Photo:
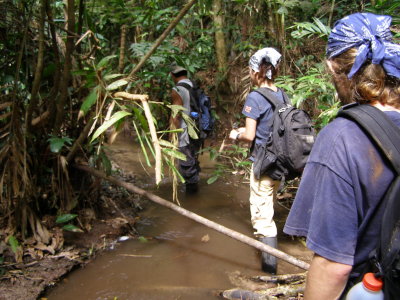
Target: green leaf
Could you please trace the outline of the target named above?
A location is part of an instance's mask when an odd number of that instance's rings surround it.
[[[93,88],[89,95],[87,96],[81,106],[80,110],[83,114],[84,115],[87,113],[92,106],[94,104],[95,104],[97,99],[99,86],[95,86],[97,87]]]
[[[128,82],[128,81],[124,79],[120,79],[116,81],[107,86],[106,89],[109,91],[114,90],[118,88],[127,84]]]
[[[111,175],[112,167],[112,166],[111,162],[107,156],[104,152],[105,151],[101,151],[100,155],[99,155],[101,159],[106,175]]]
[[[108,80],[116,78],[125,75],[123,74],[107,74],[109,75],[105,75],[104,78],[106,80]]]
[[[144,145],[143,140],[136,124],[134,120],[133,123],[133,124],[137,133],[137,138],[138,136],[139,141],[142,151],[143,155],[145,156],[146,164],[150,167],[151,165],[146,149]]]
[[[19,245],[18,241],[14,236],[10,236],[10,237],[8,241],[8,242],[10,245],[13,253],[17,253]]]
[[[109,61],[110,60],[117,57],[117,55],[109,55],[111,56],[107,56],[100,60],[100,61],[97,65],[96,67],[99,68],[104,67]]]
[[[166,162],[170,168],[177,176],[180,181],[180,182],[184,183],[185,181],[185,180],[178,170],[169,158],[165,157],[164,158]]]
[[[143,243],[149,242],[148,241],[148,239],[144,238],[146,237],[141,236],[137,238],[139,239],[138,240]]]
[[[165,154],[178,159],[186,161],[186,156],[182,153],[178,151],[172,149],[166,148],[162,148],[162,150]]]
[[[68,224],[62,227],[63,229],[64,230],[74,232],[83,232],[83,230],[71,224]]]
[[[177,149],[177,147],[175,145],[168,141],[161,139],[160,138],[159,143],[160,145],[166,147],[172,148],[173,149]]]
[[[56,222],[57,224],[64,223],[68,222],[76,218],[77,216],[77,214],[65,214],[58,216],[56,220]]]
[[[102,124],[95,132],[90,142],[92,142],[100,135],[104,132],[115,123],[119,121],[121,119],[129,115],[131,115],[131,113],[124,111],[118,111],[107,121]]]
[[[66,143],[70,145],[72,143],[72,139],[68,137],[58,138],[60,137],[51,137],[53,138],[49,138],[48,140],[50,144],[50,148],[51,152],[55,153],[59,153],[59,152],[63,147]]]
[[[186,107],[185,109],[182,105],[168,105],[166,106],[170,108],[172,112],[171,111],[172,117],[174,117],[175,118],[178,113],[184,110],[186,111]]]
[[[207,180],[207,184],[211,184],[218,180],[218,179],[220,176],[221,175],[216,175],[211,177]]]

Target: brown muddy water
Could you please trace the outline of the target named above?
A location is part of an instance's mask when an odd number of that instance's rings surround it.
[[[228,275],[236,270],[248,276],[263,275],[260,269],[260,253],[255,249],[163,207],[149,201],[146,207],[141,213],[136,227],[142,238],[117,243],[113,250],[104,253],[84,268],[74,271],[46,296],[50,300],[84,299],[88,300],[141,299],[151,300],[166,299],[222,299],[218,295],[218,291],[233,288]],[[205,178],[211,173],[212,165],[205,154],[200,158],[202,169],[202,178],[198,194],[190,196],[179,193],[180,204],[184,208],[236,231],[252,237],[248,200],[249,188],[247,182],[232,176],[208,186]],[[141,159],[138,150],[133,148],[132,140],[119,138],[109,149],[114,161],[126,171],[137,171],[141,164]],[[300,242],[282,234],[282,230],[288,210],[277,202],[275,217],[280,234],[278,239],[279,249],[308,262],[311,255]],[[171,199],[172,192],[171,183],[164,183],[157,189],[151,189],[153,193],[165,199]],[[278,273],[282,274],[302,272],[303,270],[279,260]]]

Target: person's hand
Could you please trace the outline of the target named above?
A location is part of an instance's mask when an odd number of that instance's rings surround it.
[[[239,133],[237,129],[232,129],[229,135],[229,138],[233,140],[236,140],[237,136]]]
[[[242,127],[237,129],[232,129],[229,135],[229,138],[233,140],[237,140],[238,135],[243,133],[244,131],[245,133],[245,129],[246,128]]]

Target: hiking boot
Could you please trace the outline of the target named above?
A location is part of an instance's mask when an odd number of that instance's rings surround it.
[[[276,257],[272,255],[265,252],[262,252],[261,259],[261,267],[264,272],[269,273],[273,275],[275,275],[277,270],[277,261]],[[258,240],[263,243],[274,248],[277,248],[277,237],[263,237]]]

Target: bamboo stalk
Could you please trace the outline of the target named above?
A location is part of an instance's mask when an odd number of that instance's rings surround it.
[[[123,187],[127,190],[145,197],[154,202],[170,209],[182,215],[219,232],[264,252],[266,252],[289,263],[299,267],[305,270],[308,270],[309,264],[285,253],[279,250],[269,246],[245,235],[230,229],[187,210],[177,205],[158,196],[139,188],[132,184],[122,181],[111,176],[108,176],[102,172],[83,165],[75,165],[76,168],[87,172],[97,177],[101,178],[119,186]]]
[[[121,31],[120,50],[120,54],[118,68],[119,73],[123,73],[125,57],[126,39],[127,33],[127,29],[129,28],[125,24],[121,26]]]
[[[118,92],[114,94],[114,97],[118,97],[136,101],[136,100],[140,100],[142,104],[149,127],[150,132],[153,144],[155,151],[155,164],[156,184],[159,184],[161,181],[161,172],[162,164],[161,149],[157,135],[156,130],[150,108],[148,104],[148,95],[131,94],[126,92]]]

